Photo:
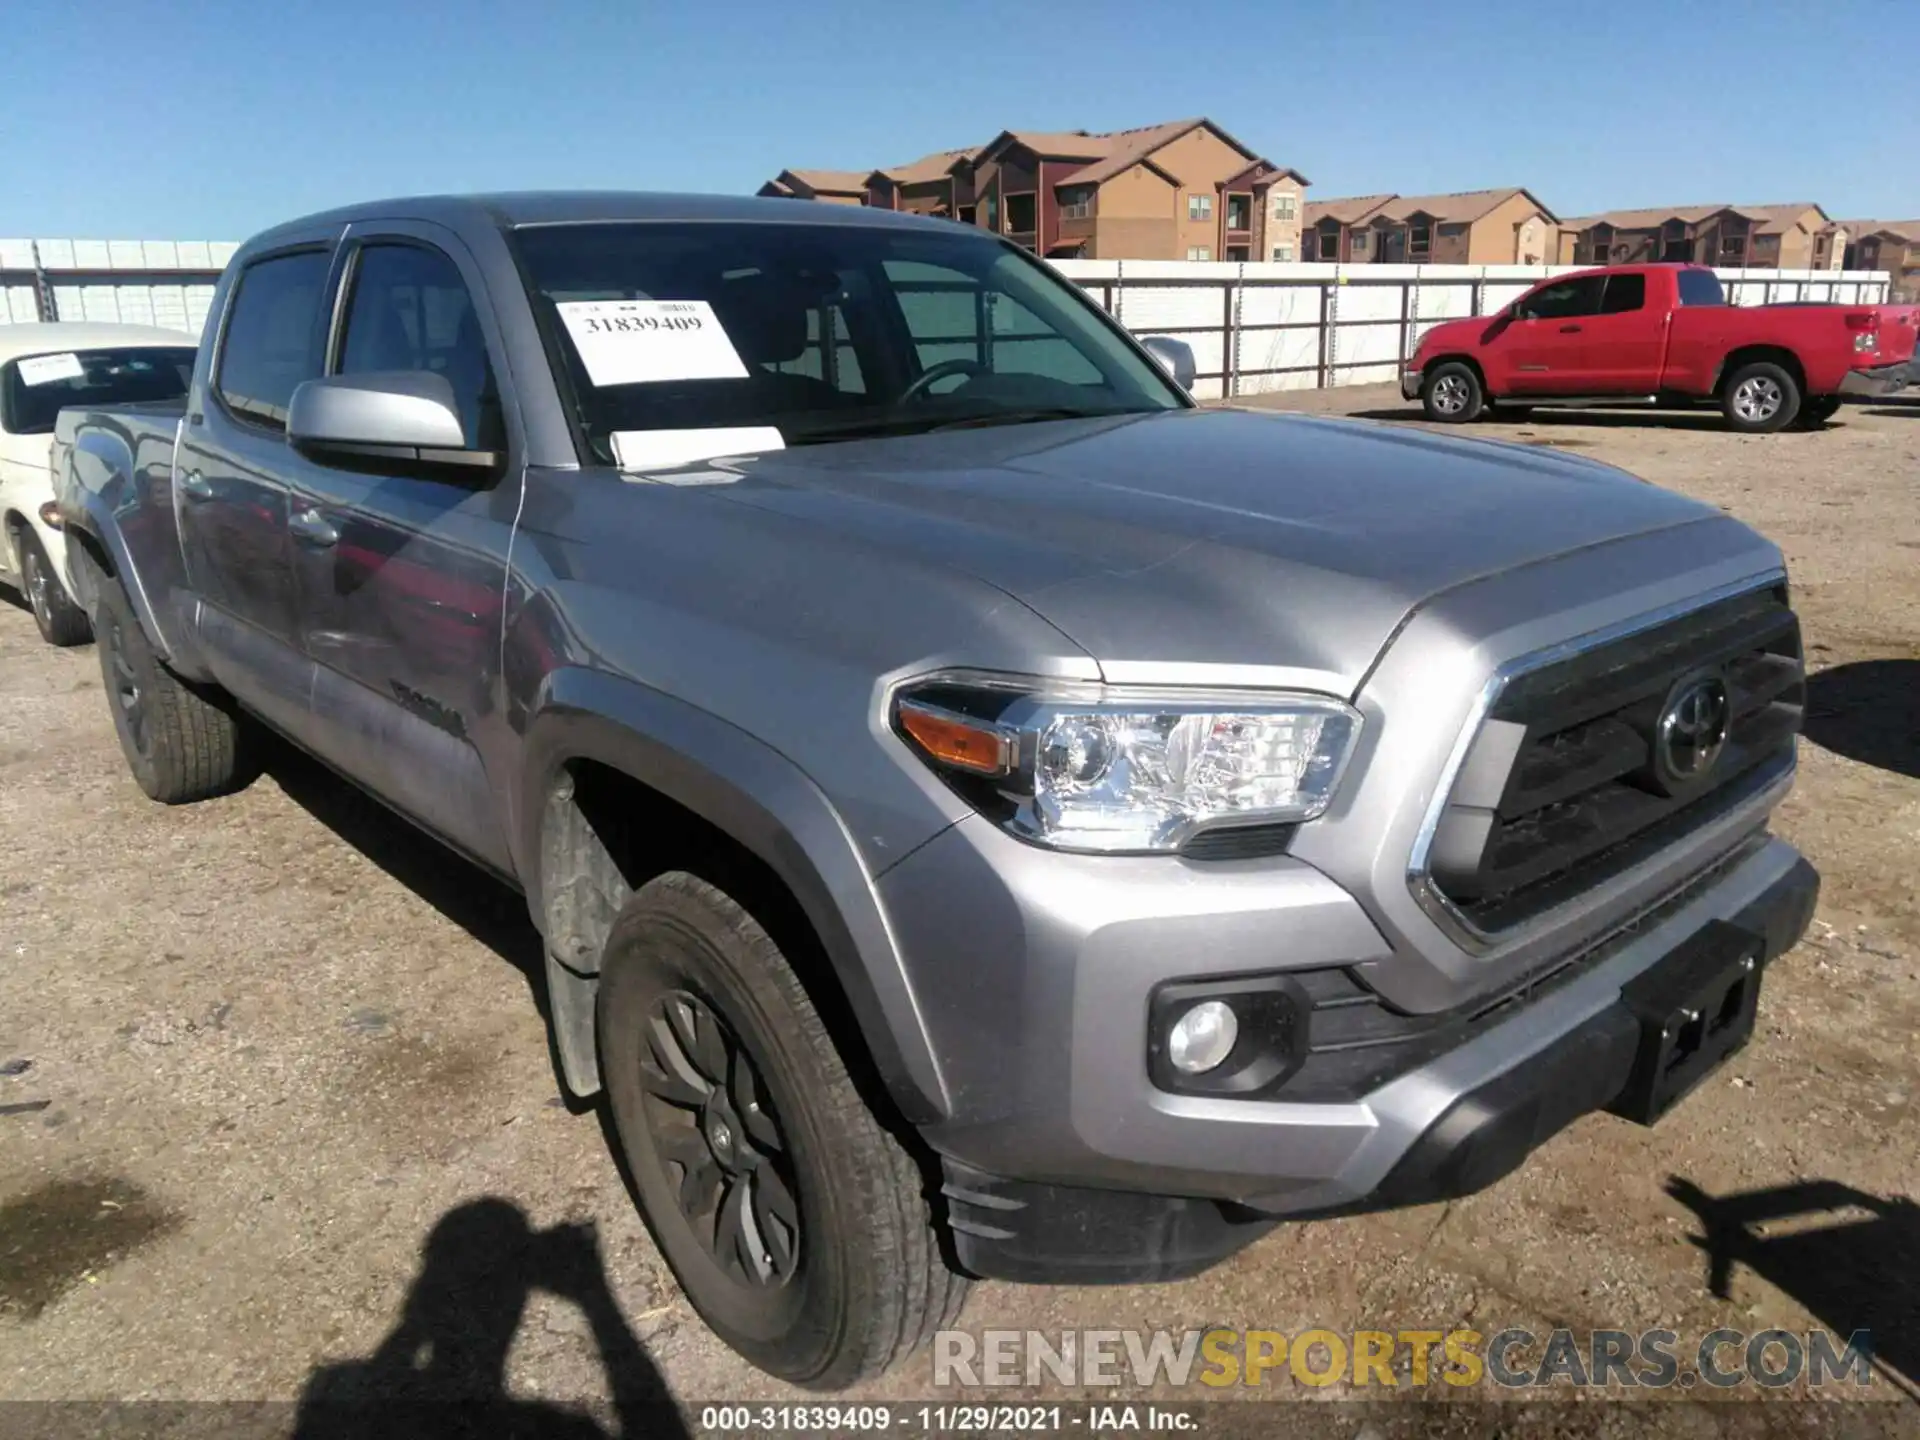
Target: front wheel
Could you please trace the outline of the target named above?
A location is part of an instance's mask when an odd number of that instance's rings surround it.
[[[1730,428],[1740,433],[1769,433],[1777,431],[1792,423],[1801,407],[1802,399],[1798,383],[1784,368],[1771,362],[1754,362],[1743,366],[1727,379],[1722,399],[1723,414]]]
[[[611,1118],[648,1226],[693,1307],[720,1337],[751,1362],[775,1376],[812,1389],[837,1390],[888,1368],[957,1316],[968,1282],[945,1265],[920,1166],[863,1101],[816,1008],[779,945],[732,896],[691,874],[674,872],[655,879],[633,894],[614,925],[602,964],[597,1018],[600,1058]]]
[[[37,536],[28,528],[19,536],[19,561],[23,587],[39,631],[48,644],[64,648],[81,644],[89,638],[91,630],[86,614],[72,599],[56,573]]]
[[[1458,362],[1446,362],[1429,371],[1424,378],[1421,395],[1425,415],[1430,420],[1442,423],[1467,423],[1477,418],[1485,407],[1485,394],[1478,375],[1469,365]]]

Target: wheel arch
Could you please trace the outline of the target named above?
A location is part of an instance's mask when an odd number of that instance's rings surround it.
[[[865,1059],[896,1113],[911,1124],[934,1121],[949,1111],[944,1082],[871,877],[838,814],[818,787],[786,757],[730,724],[662,693],[604,672],[568,667],[546,677],[526,731],[515,814],[516,865],[544,937],[556,1040],[569,1088],[584,1096],[601,1086],[591,1029],[601,956],[614,916],[649,867],[723,870],[703,877],[746,888],[738,898],[780,939],[779,927],[816,957],[789,956],[829,1021],[851,1072]]]
[[[1722,361],[1714,377],[1713,393],[1716,398],[1724,397],[1726,385],[1739,370],[1752,363],[1773,363],[1786,370],[1800,390],[1804,399],[1808,394],[1808,383],[1805,368],[1797,354],[1788,347],[1772,344],[1755,344],[1741,347],[1730,352]]]

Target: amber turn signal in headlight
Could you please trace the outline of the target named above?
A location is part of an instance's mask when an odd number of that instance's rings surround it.
[[[994,723],[959,714],[915,700],[903,699],[898,706],[899,727],[932,759],[957,769],[983,776],[1004,776],[1011,770],[1014,754],[1013,735]]]

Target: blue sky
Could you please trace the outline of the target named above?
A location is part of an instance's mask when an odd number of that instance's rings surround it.
[[[1218,0],[911,4],[911,0],[658,0],[595,4],[577,0],[310,0],[241,4],[196,0],[7,0],[8,39],[0,58],[0,235],[232,240],[299,213],[357,199],[426,191],[576,186],[748,192],[784,165],[861,169],[986,139],[1003,127],[1114,129],[1205,113],[1258,152],[1305,172],[1317,197],[1526,185],[1559,214],[1663,203],[1819,201],[1836,217],[1920,216],[1920,111],[1892,53],[1913,25],[1913,0],[1751,0],[1734,6],[1576,7],[1547,3]]]

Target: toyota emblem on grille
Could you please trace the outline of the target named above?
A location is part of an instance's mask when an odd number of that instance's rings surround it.
[[[1657,758],[1663,772],[1674,781],[1695,781],[1710,771],[1725,747],[1729,732],[1730,698],[1724,678],[1713,675],[1697,678],[1676,688],[1669,698],[1658,723],[1656,738]]]

